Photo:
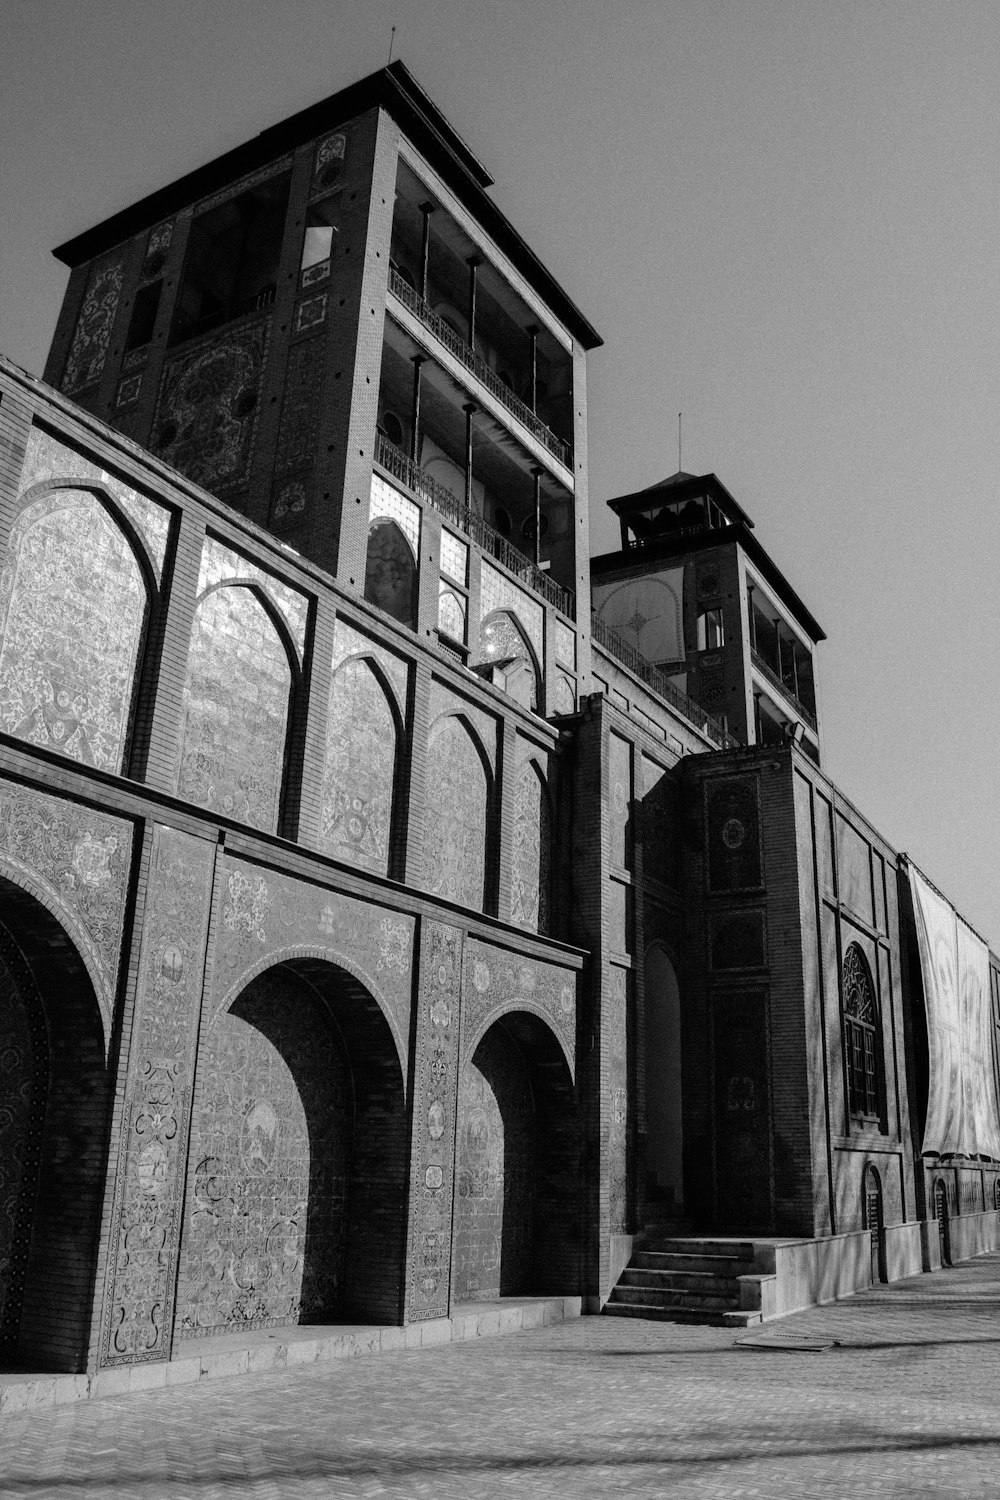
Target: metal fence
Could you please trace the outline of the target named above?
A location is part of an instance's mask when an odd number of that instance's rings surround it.
[[[675,686],[660,669],[650,662],[633,646],[592,612],[592,638],[661,697],[704,732],[716,744],[723,748],[734,748],[740,743],[700,706]]]

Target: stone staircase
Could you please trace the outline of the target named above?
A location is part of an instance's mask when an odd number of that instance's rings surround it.
[[[710,1325],[744,1327],[761,1322],[759,1279],[756,1275],[753,1241],[646,1235],[634,1253],[603,1309],[604,1315]]]

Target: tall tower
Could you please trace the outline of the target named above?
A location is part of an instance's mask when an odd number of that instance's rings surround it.
[[[474,641],[479,583],[468,566],[467,543],[499,564],[486,581],[511,574],[570,623],[576,594],[589,587],[584,352],[601,340],[488,196],[489,174],[398,61],[123,210],[56,251],[72,272],[45,372],[46,380],[404,623],[438,639],[453,654],[502,673],[512,643]],[[461,546],[439,542],[442,520],[461,535]],[[546,706],[570,710],[574,683]],[[431,556],[442,577],[435,586],[422,563]]]
[[[621,551],[593,559],[592,583],[596,630],[610,631],[745,744],[769,744],[794,739],[818,764],[820,753],[815,647],[826,635],[755,536],[753,522],[715,474],[694,475],[680,471],[645,489],[608,501],[621,525]]]

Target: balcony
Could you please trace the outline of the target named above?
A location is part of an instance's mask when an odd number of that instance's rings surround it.
[[[596,613],[592,612],[592,638],[688,720],[697,726],[719,747],[725,749],[738,747],[739,742],[693,700],[677,688],[667,677],[615,631],[601,621]]]
[[[575,599],[572,591],[563,588],[516,547],[447,489],[424,471],[388,439],[383,431],[376,432],[375,460],[390,477],[403,485],[441,514],[450,524],[473,540],[484,554],[495,560],[569,618],[575,618]]]
[[[816,716],[798,697],[791,686],[781,678],[754,648],[750,653],[753,666],[770,685],[777,689],[788,702],[792,704],[796,712],[815,735],[818,731],[818,724]]]
[[[556,436],[449,324],[445,322],[395,270],[389,267],[388,289],[428,331],[489,390],[492,396],[531,433],[534,438],[568,469],[572,470],[572,458],[569,445]]]

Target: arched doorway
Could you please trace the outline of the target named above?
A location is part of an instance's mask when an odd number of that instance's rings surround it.
[[[647,1129],[646,1146],[646,1196],[647,1218],[666,1219],[682,1214],[684,1206],[683,1171],[681,1038],[680,994],[675,969],[664,947],[655,942],[647,949],[645,959],[645,1092]]]
[[[515,1295],[573,1292],[579,1284],[579,1134],[574,1086],[558,1042],[545,1024],[533,1014],[514,1011],[489,1027],[463,1068],[459,1086],[456,1188],[453,1258],[453,1300],[484,1301]]]
[[[189,1167],[189,1193],[177,1299],[176,1331],[180,1338],[302,1323],[397,1322],[401,1303],[407,1134],[400,1063],[389,1026],[373,996],[348,972],[324,960],[302,958],[271,967],[252,980],[210,1026],[200,1052]]]
[[[937,1176],[934,1181],[932,1198],[933,1206],[933,1215],[938,1225],[941,1265],[950,1265],[951,1261],[947,1186],[943,1177]]]
[[[0,1367],[21,1366],[72,1373],[86,1368],[92,1317],[100,1218],[106,1177],[109,1088],[104,1025],[91,980],[70,937],[46,907],[18,887],[0,877]]]
[[[870,1244],[871,1278],[873,1285],[887,1280],[884,1263],[883,1238],[883,1197],[881,1181],[877,1170],[870,1165],[865,1168],[863,1183],[863,1225],[869,1230]]]

